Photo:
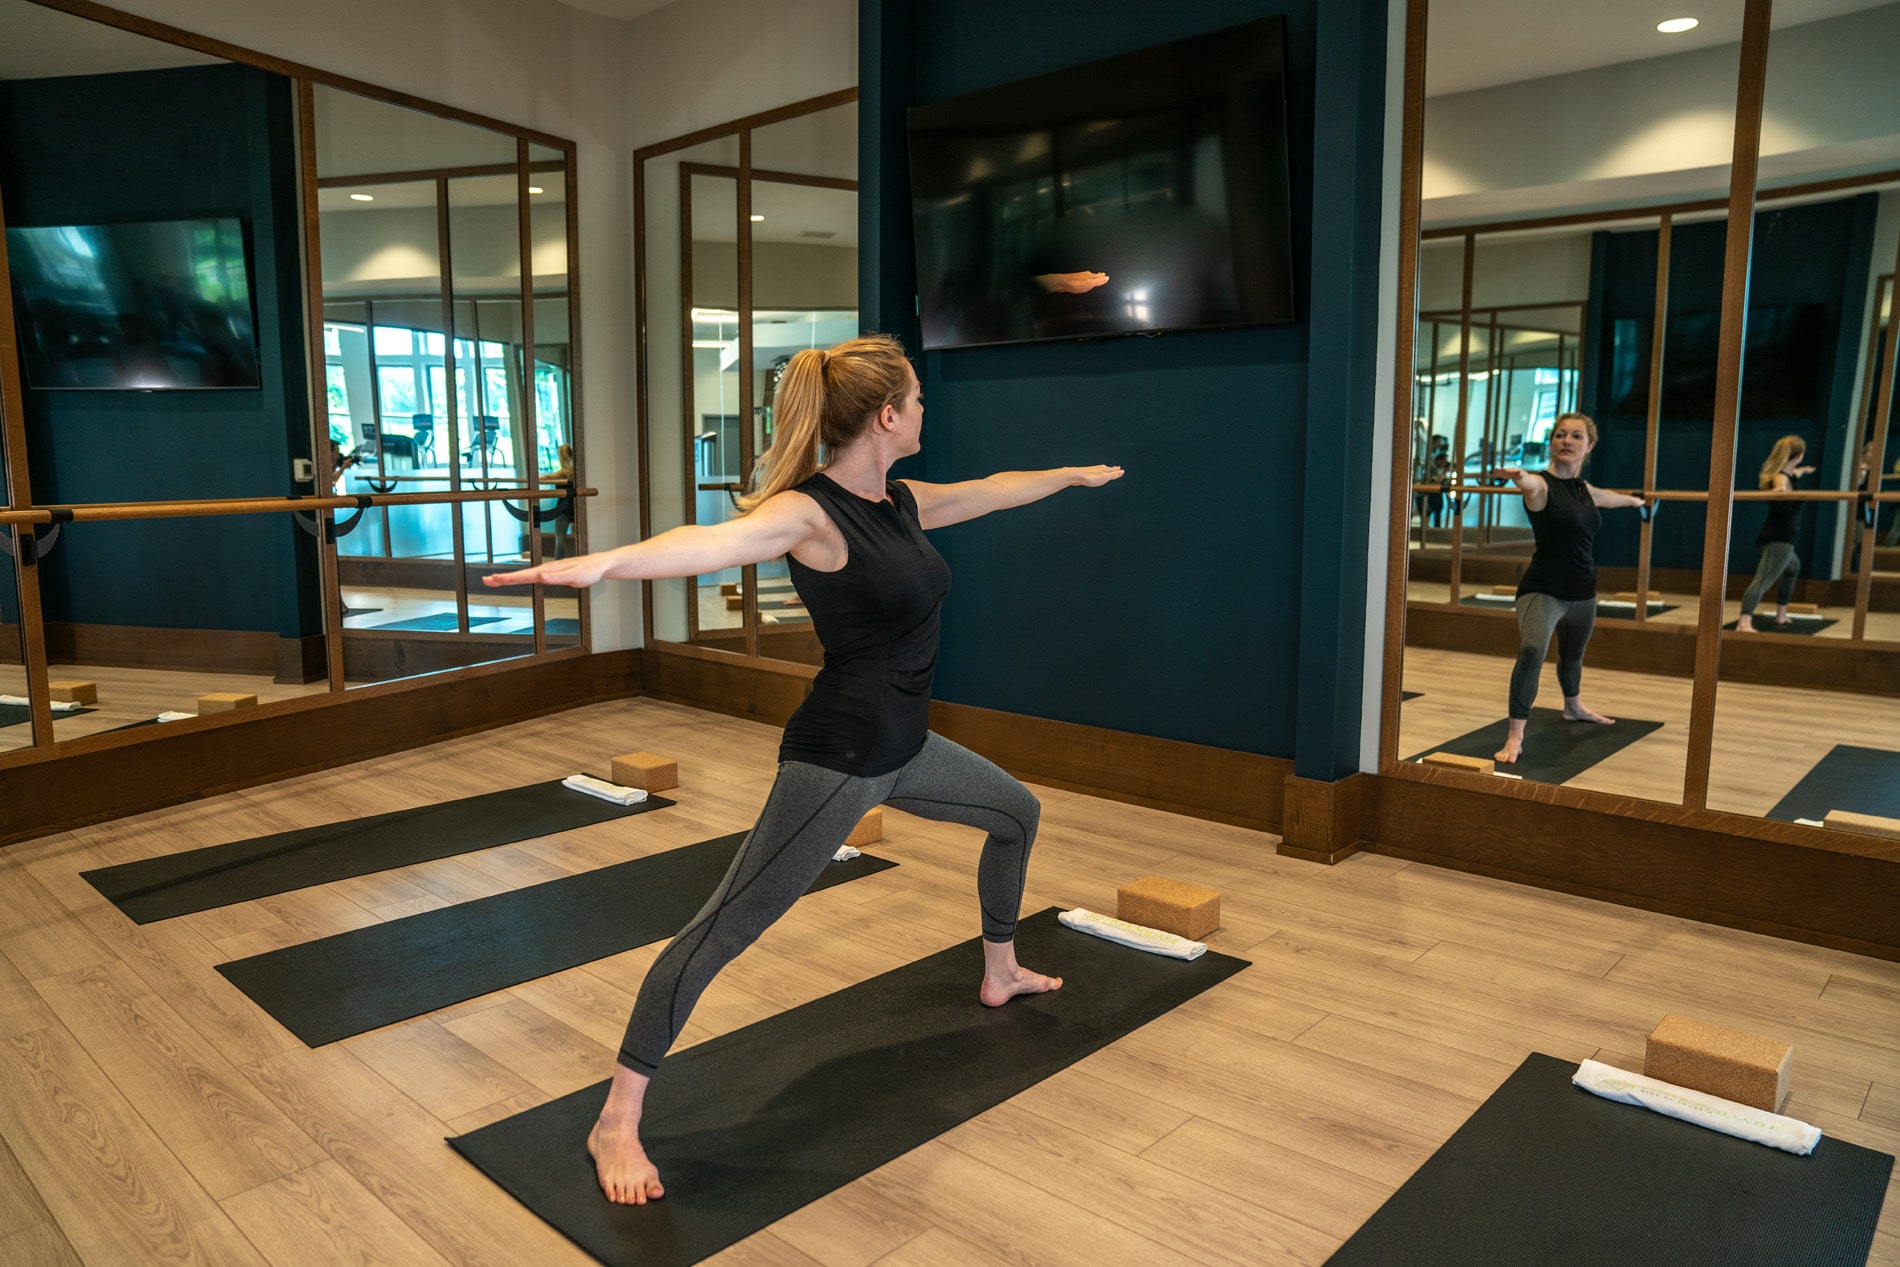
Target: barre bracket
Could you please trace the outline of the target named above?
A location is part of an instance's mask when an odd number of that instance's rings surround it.
[[[17,559],[22,567],[31,567],[51,552],[57,541],[64,523],[72,520],[69,510],[65,519],[54,523],[44,535],[27,531],[24,525],[0,533],[0,552]]]

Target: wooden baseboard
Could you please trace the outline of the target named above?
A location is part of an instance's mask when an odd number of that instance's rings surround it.
[[[1331,783],[1288,775],[1285,782],[1282,840],[1276,851],[1281,855],[1331,865],[1357,852],[1364,843],[1368,803],[1377,779],[1367,774],[1355,774]]]
[[[257,631],[105,625],[48,621],[44,627],[49,662],[118,667],[176,669],[198,672],[229,672],[274,676],[279,664],[279,635],[268,631]]]
[[[466,679],[415,685],[254,717],[229,713],[216,724],[178,730],[130,732],[69,741],[26,755],[19,763],[0,768],[0,805],[6,806],[0,845],[387,754],[596,702],[641,694],[639,650],[570,656],[499,670],[474,681]]]
[[[1892,960],[1900,960],[1900,862],[1620,814],[1592,811],[1407,779],[1379,778],[1369,804],[1368,851],[1657,912]]]

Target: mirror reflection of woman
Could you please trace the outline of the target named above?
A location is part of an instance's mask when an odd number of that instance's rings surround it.
[[[975,871],[985,967],[976,995],[986,1007],[1061,987],[1061,979],[1024,969],[1015,958],[1014,931],[1040,811],[1034,794],[994,764],[928,730],[928,704],[949,569],[923,532],[1036,501],[1071,487],[1098,487],[1122,476],[1121,467],[1096,466],[1002,473],[947,485],[888,478],[892,463],[920,450],[924,403],[917,378],[896,339],[875,334],[793,356],[779,386],[775,432],[738,519],[676,528],[644,541],[485,579],[490,586],[531,583],[585,587],[603,580],[691,577],[785,557],[826,653],[806,700],[787,723],[776,779],[759,818],[709,902],[654,961],[638,994],[605,1104],[588,1140],[602,1190],[616,1204],[644,1204],[665,1192],[638,1135],[646,1088],[710,980],[804,894],[866,811],[884,802],[926,818],[970,825],[988,833]]]
[[[1556,419],[1549,440],[1550,463],[1542,473],[1511,467],[1497,468],[1495,474],[1512,484],[1523,498],[1535,541],[1533,557],[1520,582],[1515,605],[1519,627],[1519,648],[1510,683],[1507,739],[1494,758],[1501,764],[1515,763],[1522,754],[1525,731],[1553,633],[1558,642],[1558,680],[1564,697],[1563,716],[1570,721],[1608,725],[1614,721],[1584,706],[1579,693],[1583,655],[1594,628],[1596,600],[1595,538],[1601,526],[1600,509],[1642,507],[1641,497],[1593,488],[1580,476],[1584,462],[1598,441],[1594,421],[1581,413],[1564,413]]]
[[[1742,598],[1736,632],[1753,632],[1752,618],[1761,598],[1772,585],[1777,587],[1776,625],[1789,625],[1788,604],[1792,600],[1801,565],[1795,549],[1801,503],[1795,500],[1768,501],[1768,515],[1754,542],[1760,552],[1756,571]],[[1761,489],[1784,492],[1793,490],[1795,480],[1816,469],[1802,464],[1806,443],[1797,435],[1785,435],[1776,442],[1760,471],[1758,483]]]

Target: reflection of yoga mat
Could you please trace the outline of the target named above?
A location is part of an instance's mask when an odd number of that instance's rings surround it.
[[[394,631],[459,632],[458,619],[455,613],[439,613],[433,615],[374,626],[375,630]],[[471,628],[501,621],[502,617],[482,617],[470,616],[469,623]]]
[[[375,925],[218,966],[218,970],[308,1045],[316,1047],[668,938],[684,927],[718,885],[747,833],[738,833],[580,874]],[[809,891],[815,891],[896,866],[888,861],[862,855],[850,862],[830,862]]]
[[[1817,619],[1798,617],[1792,617],[1787,625],[1777,624],[1771,615],[1764,619],[1758,615],[1754,620],[1753,632],[1778,634],[1811,635],[1830,627],[1839,622],[1828,618]],[[1722,625],[1723,630],[1734,631],[1738,622],[1733,621]]]
[[[342,618],[348,618],[370,614],[382,611],[381,607],[363,607],[359,608],[344,606],[341,611]]]
[[[578,619],[562,618],[546,620],[546,631],[549,637],[580,637],[580,623]]]
[[[0,728],[28,723],[31,719],[31,711],[27,705],[0,704]],[[97,711],[95,708],[82,708],[51,714],[56,721]]]
[[[1511,596],[1484,596],[1474,595],[1460,598],[1460,606],[1508,612],[1514,611],[1515,598]]]
[[[1625,619],[1634,621],[1637,606],[1633,603],[1624,604],[1605,603],[1600,600],[1595,611],[1598,618]],[[1647,617],[1652,618],[1678,609],[1677,605],[1651,602],[1648,608]]]
[[[659,796],[625,807],[567,789],[558,780],[373,816],[322,825],[85,872],[81,875],[136,923],[146,923],[297,889],[534,838],[673,805]]]
[[[1576,1065],[1534,1052],[1440,1149],[1328,1261],[1330,1267],[1458,1264],[1667,1264],[1719,1267],[1863,1264],[1871,1247],[1893,1157],[1826,1137],[1810,1156],[1799,1157],[1633,1106],[1611,1102],[1569,1085]]]
[[[1564,721],[1560,710],[1534,707],[1527,726],[1521,758],[1515,763],[1498,769],[1537,782],[1563,783],[1662,727],[1662,722],[1622,717],[1612,725]],[[1428,750],[1490,759],[1501,748],[1508,732],[1508,720],[1500,720]]]
[[[1408,691],[1402,691],[1401,696],[1401,703],[1410,701],[1421,696],[1424,692]]]
[[[1190,963],[1126,948],[1061,927],[1051,908],[1019,924],[1017,946],[1024,964],[1065,977],[1063,989],[988,1010],[974,996],[983,969],[980,939],[964,943],[671,1056],[646,1097],[642,1135],[667,1189],[665,1199],[643,1206],[615,1206],[603,1198],[583,1144],[609,1085],[600,1083],[450,1141],[457,1150],[538,1215],[607,1264],[693,1264],[1043,1080],[1240,971],[1245,962],[1212,952]]]
[[[1828,811],[1836,809],[1900,819],[1900,752],[1838,744],[1819,761],[1767,815],[1786,822],[1801,818],[1823,821]]]

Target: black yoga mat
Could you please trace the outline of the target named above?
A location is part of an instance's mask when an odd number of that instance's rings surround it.
[[[1421,697],[1424,692],[1406,691],[1402,691],[1401,696],[1401,703],[1408,702],[1413,699]]]
[[[1191,963],[1132,950],[1061,927],[1052,908],[1021,921],[1016,946],[1025,965],[1065,977],[1062,990],[986,1009],[975,998],[983,963],[978,938],[671,1056],[645,1098],[644,1142],[668,1190],[664,1199],[644,1206],[615,1206],[602,1196],[583,1143],[606,1095],[606,1081],[450,1141],[453,1147],[544,1220],[605,1263],[660,1267],[695,1263],[1030,1087],[1242,970],[1247,963],[1211,951]]]
[[[28,723],[31,719],[30,707],[24,705],[0,704],[0,728]],[[54,713],[52,718],[56,721],[97,711],[95,708],[83,708]]]
[[[458,617],[453,613],[438,613],[433,615],[373,626],[375,630],[390,631],[445,632],[459,632]],[[480,617],[470,616],[469,623],[471,629],[500,621],[503,617]]]
[[[1558,709],[1533,708],[1526,731],[1522,754],[1516,763],[1498,769],[1538,782],[1563,783],[1664,726],[1661,722],[1619,716],[1613,725],[1565,721]],[[1500,720],[1425,751],[1492,758],[1504,742],[1508,729],[1508,720]]]
[[[340,613],[343,618],[348,618],[380,612],[385,609],[378,607],[363,607],[359,608],[344,606]]]
[[[671,937],[685,926],[716,888],[747,833],[743,832],[219,965],[218,970],[309,1046],[316,1047]],[[892,867],[897,864],[865,855],[847,862],[830,862],[809,891],[813,892]]]
[[[1491,1264],[1588,1265],[1669,1264],[1673,1267],[1860,1267],[1871,1246],[1893,1157],[1828,1137],[1802,1158],[1633,1106],[1606,1100],[1569,1085],[1577,1066],[1534,1052],[1441,1148],[1328,1260],[1330,1267],[1368,1267]]]
[[[1801,818],[1823,820],[1829,810],[1841,810],[1900,819],[1900,752],[1847,745],[1836,745],[1769,812],[1768,817],[1788,822]]]
[[[1765,618],[1758,613],[1753,622],[1753,632],[1789,635],[1811,635],[1839,623],[1832,619],[1820,619],[1792,618],[1787,625],[1776,624],[1771,614]],[[1732,621],[1722,625],[1723,630],[1734,631],[1738,622]]]
[[[567,789],[557,780],[462,799],[302,829],[85,872],[81,875],[136,923],[147,923],[296,889],[525,840],[674,805],[660,796],[626,807]]]
[[[1596,609],[1597,618],[1621,619],[1635,621],[1635,603],[1607,605],[1600,601]],[[1678,605],[1651,602],[1646,613],[1648,619],[1678,609]]]

